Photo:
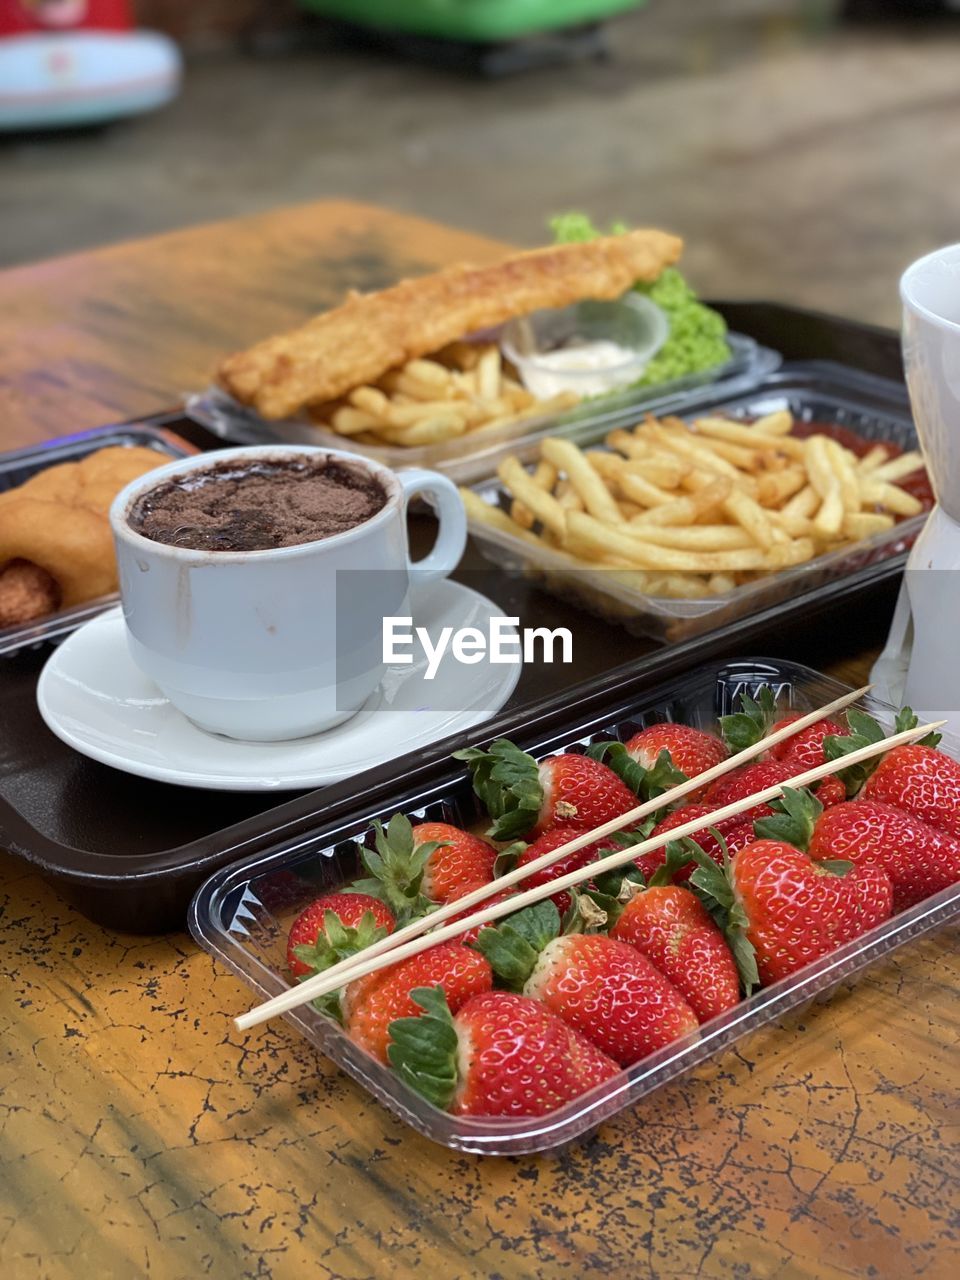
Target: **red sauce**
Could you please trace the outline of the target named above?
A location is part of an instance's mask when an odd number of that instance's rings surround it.
[[[903,454],[903,449],[893,441],[871,441],[850,428],[837,423],[795,421],[791,434],[802,439],[817,434],[828,436],[858,456],[863,457],[879,443],[885,450],[889,460]],[[926,470],[922,467],[902,478],[898,479],[895,483],[918,499],[926,510],[930,510],[936,501]]]

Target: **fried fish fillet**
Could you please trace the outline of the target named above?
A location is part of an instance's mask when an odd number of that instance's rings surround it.
[[[652,281],[681,256],[682,240],[659,230],[636,230],[624,234],[521,253],[486,267],[459,265],[373,293],[351,295],[341,306],[315,317],[300,328],[266,340],[225,360],[218,373],[221,384],[238,400],[253,407],[267,420],[292,416],[308,405],[329,401],[411,359],[428,354],[468,334],[543,308],[560,308],[583,299],[609,300],[619,297],[638,281]]]

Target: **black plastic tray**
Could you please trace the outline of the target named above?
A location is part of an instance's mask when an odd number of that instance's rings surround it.
[[[681,644],[666,645],[626,634],[491,568],[470,546],[457,576],[488,596],[523,625],[569,627],[574,634],[574,665],[528,667],[513,697],[496,720],[335,786],[294,796],[277,806],[274,796],[207,792],[134,778],[78,755],[53,736],[41,721],[35,705],[36,681],[49,650],[26,651],[0,663],[0,846],[39,867],[84,914],[109,927],[148,934],[182,927],[191,895],[212,871],[273,838],[310,830],[351,805],[360,787],[367,795],[390,787],[401,773],[425,780],[459,745],[522,725],[529,729],[622,688],[638,694],[656,682],[711,659],[733,657],[757,649],[817,666],[883,640],[904,567],[902,558],[888,560]],[[730,304],[730,321],[763,342],[786,349],[791,356],[839,359],[880,374],[898,376],[898,343],[894,334],[766,304]],[[219,447],[219,440],[177,413],[150,419],[202,447]],[[416,516],[412,535],[415,544],[432,538],[432,520]],[[790,324],[805,336],[800,351],[790,345]]]

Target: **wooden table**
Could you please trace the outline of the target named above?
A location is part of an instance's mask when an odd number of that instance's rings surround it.
[[[242,1037],[228,1018],[248,1004],[248,992],[182,935],[150,939],[112,935],[86,922],[22,865],[0,854],[4,962],[0,1246],[6,1274],[16,1277],[331,1277],[584,1277],[888,1278],[955,1276],[960,1259],[949,1211],[956,1208],[956,959],[950,936],[940,933],[874,968],[854,990],[788,1018],[558,1157],[488,1160],[454,1154],[416,1137],[279,1023]],[[498,246],[451,230],[345,203],[323,203],[211,226],[7,272],[0,276],[0,367],[3,373],[2,444],[7,447],[167,407],[204,382],[219,355],[331,302],[348,286],[368,287],[455,257],[488,258]],[[859,681],[870,654],[836,671]]]

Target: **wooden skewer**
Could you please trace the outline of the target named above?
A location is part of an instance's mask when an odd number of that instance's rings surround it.
[[[422,917],[323,971],[325,977],[337,976],[348,982],[353,969],[360,963],[391,950],[416,937],[537,872],[554,864],[561,855],[601,838],[605,828],[584,835],[583,843],[575,846],[571,844],[550,851]],[[633,824],[662,808],[673,804],[693,791],[698,790],[797,733],[841,710],[867,693],[873,686],[867,685],[841,696],[822,707],[803,716],[696,776],[641,804],[616,821],[621,824]]]
[[[487,925],[503,916],[512,914],[560,891],[631,862],[639,856],[741,813],[780,795],[784,787],[802,787],[903,744],[924,736],[946,722],[940,721],[898,733],[835,760],[827,762],[686,823],[660,835],[613,853],[595,862],[468,916],[431,931],[376,956],[360,955],[348,974],[351,981],[391,964],[397,963],[478,926]],[[344,985],[343,972],[335,973],[332,968],[309,979],[235,1019],[238,1029],[246,1030],[278,1014],[298,1007]],[[628,813],[570,841],[556,853],[565,856],[629,824],[633,820]]]

